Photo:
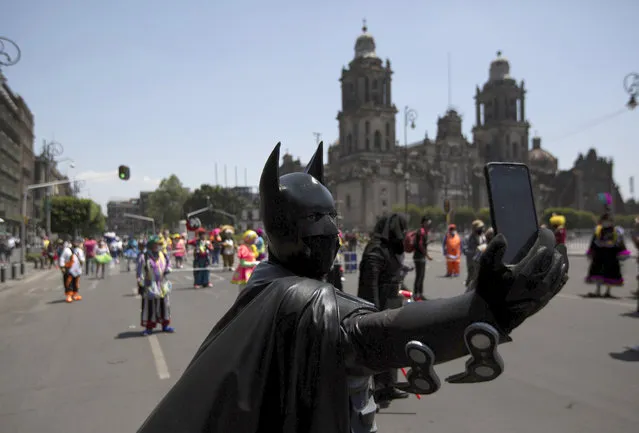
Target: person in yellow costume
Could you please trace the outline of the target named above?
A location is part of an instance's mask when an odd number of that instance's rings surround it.
[[[556,243],[559,244],[565,244],[567,235],[566,230],[566,220],[565,216],[556,214],[553,213],[549,220],[549,222],[555,235]]]

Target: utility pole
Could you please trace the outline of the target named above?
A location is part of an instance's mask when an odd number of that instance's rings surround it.
[[[322,134],[318,132],[314,132],[313,134],[315,138],[316,144],[316,146],[318,146],[320,142]]]

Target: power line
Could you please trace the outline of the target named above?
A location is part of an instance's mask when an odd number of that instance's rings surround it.
[[[592,120],[586,123],[582,124],[582,126],[569,133],[565,134],[554,139],[548,141],[553,144],[557,142],[581,133],[600,125],[619,116],[629,111],[627,107],[624,107],[616,111]]]

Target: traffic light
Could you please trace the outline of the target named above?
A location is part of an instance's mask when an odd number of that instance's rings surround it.
[[[450,200],[449,199],[445,199],[444,202],[444,211],[447,215],[450,212],[451,208]]]
[[[122,165],[120,165],[118,170],[119,176],[120,179],[125,181],[129,180],[130,176],[130,169],[128,166]]]

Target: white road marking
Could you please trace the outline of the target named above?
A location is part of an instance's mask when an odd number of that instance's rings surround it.
[[[214,278],[218,280],[219,281],[224,281],[225,279],[225,278],[218,275],[214,273],[209,274]]]
[[[188,280],[193,280],[193,277],[191,276],[185,276],[184,278]]]
[[[636,306],[636,303],[632,302],[628,302],[618,301],[606,299],[597,299],[596,302],[599,303],[607,304],[616,306],[629,307],[631,308]],[[555,296],[566,299],[579,300],[583,300],[584,298],[580,296],[576,295],[568,294],[559,294]]]
[[[163,380],[170,378],[169,370],[162,350],[158,339],[156,335],[151,335],[148,337],[155,363],[157,372],[160,379]]]
[[[98,284],[98,281],[94,281],[91,285],[89,289],[90,291],[95,290]]]

